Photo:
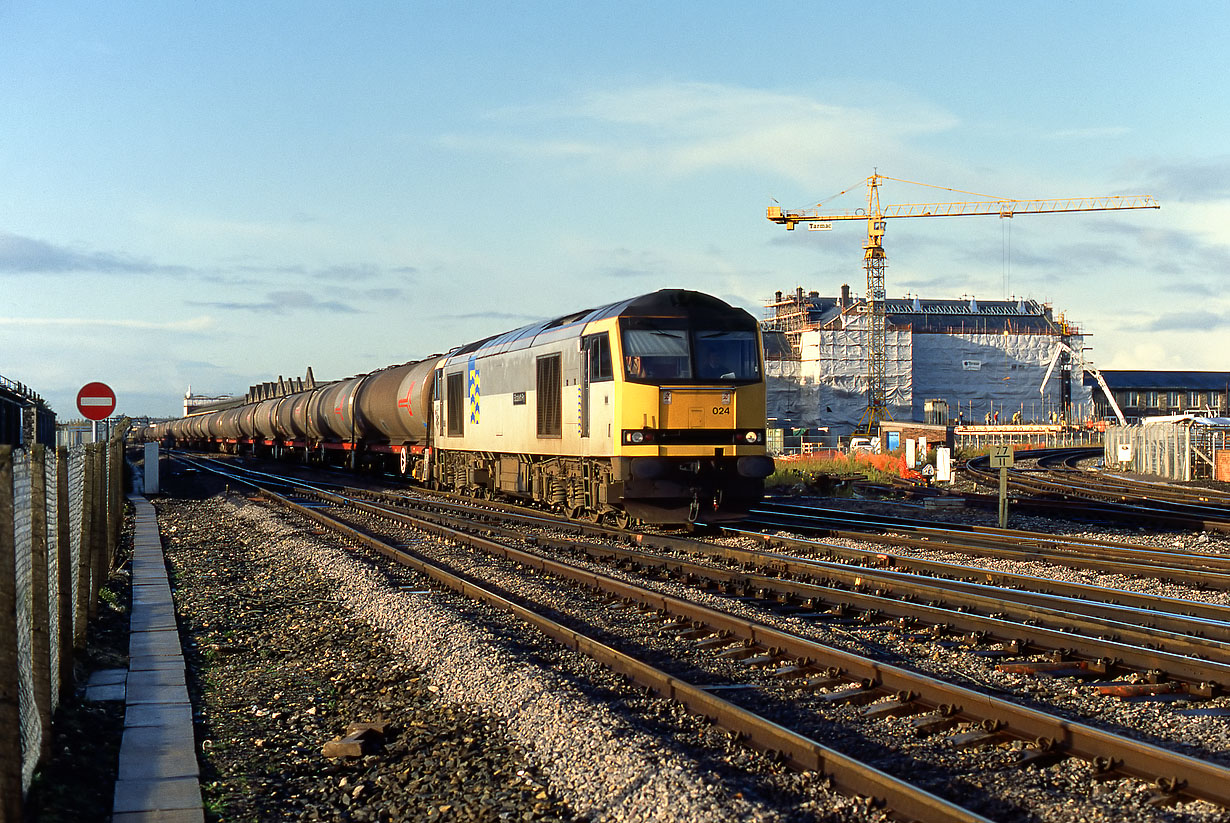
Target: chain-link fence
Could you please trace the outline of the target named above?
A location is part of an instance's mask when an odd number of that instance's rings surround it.
[[[72,689],[72,652],[85,646],[87,619],[96,613],[99,591],[110,571],[123,521],[122,441],[53,449],[38,445],[20,449],[0,445],[0,823],[21,822],[23,801],[39,762],[51,743],[51,718],[63,694]]]

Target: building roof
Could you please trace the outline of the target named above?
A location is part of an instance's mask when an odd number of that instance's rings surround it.
[[[1226,391],[1230,383],[1230,372],[1195,371],[1141,370],[1102,370],[1101,374],[1111,389],[1130,390],[1165,390]],[[1087,386],[1094,383],[1092,376],[1086,375],[1084,381]]]
[[[886,321],[892,326],[910,328],[917,333],[951,333],[955,331],[1040,333],[1077,335],[1080,330],[1053,320],[1051,307],[1033,300],[979,300],[975,298],[947,299],[908,298],[885,300]],[[779,291],[776,299],[768,304],[776,314],[768,320],[769,324],[805,313],[807,328],[823,328],[844,313],[863,313],[864,298],[853,296],[842,298],[820,296],[816,291],[804,295],[801,289],[783,296]]]

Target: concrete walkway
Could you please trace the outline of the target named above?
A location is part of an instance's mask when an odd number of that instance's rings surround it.
[[[133,821],[170,821],[174,823],[204,821],[196,760],[191,708],[185,684],[185,668],[154,507],[143,496],[129,495],[135,510],[135,521],[129,663],[126,681],[126,713],[114,796],[113,823],[129,823]]]

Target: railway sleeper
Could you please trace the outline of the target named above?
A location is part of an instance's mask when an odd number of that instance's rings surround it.
[[[818,700],[829,705],[863,705],[881,699],[885,694],[878,689],[878,684],[866,679],[862,679],[845,687],[829,693],[817,696]]]
[[[1041,737],[1037,739],[1020,754],[1015,765],[1021,768],[1044,768],[1066,759],[1069,755],[1060,748],[1052,738]]]
[[[718,657],[736,660],[743,660],[750,657],[763,654],[764,650],[754,646],[742,645],[736,648],[727,649],[717,653]]]
[[[756,666],[765,666],[779,662],[778,656],[766,653],[743,658],[740,662],[744,665],[749,667]]]
[[[835,667],[828,667],[820,671],[817,675],[788,683],[786,687],[790,689],[805,690],[810,691],[831,688],[847,681],[843,674],[843,670]]]
[[[803,677],[813,670],[809,667],[796,664],[786,664],[776,669],[772,674],[773,678],[784,679],[790,679]]]
[[[1004,730],[1004,725],[1000,720],[987,719],[973,725],[969,730],[950,737],[948,741],[954,748],[963,749],[995,745],[1010,739]]]
[[[726,634],[718,633],[718,635],[705,640],[702,640],[696,643],[697,649],[711,649],[729,645],[733,643],[740,642],[739,638]]]
[[[926,706],[918,702],[919,695],[911,691],[899,691],[890,700],[863,707],[859,712],[864,716],[872,718],[901,717],[921,714],[929,710]]]
[[[916,736],[927,737],[956,728],[960,722],[957,716],[960,712],[960,708],[946,704],[942,704],[932,713],[913,718],[910,722]]]
[[[1089,662],[1083,661],[1036,661],[1030,662],[997,664],[995,668],[1000,672],[1014,674],[1036,675],[1059,678],[1064,677],[1091,677],[1097,674],[1105,674],[1105,668],[1096,671]]]
[[[705,626],[691,628],[678,634],[681,639],[690,640],[709,637],[715,633],[715,630]]]

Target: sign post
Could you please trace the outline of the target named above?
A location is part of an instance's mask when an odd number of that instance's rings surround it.
[[[991,445],[989,457],[989,467],[999,469],[999,528],[1007,528],[1007,470],[1014,465],[1014,452],[1011,444]]]
[[[97,443],[98,421],[104,420],[110,417],[116,406],[116,397],[114,391],[104,383],[95,381],[87,384],[80,389],[76,399],[78,411],[87,419],[93,421],[92,440]]]

